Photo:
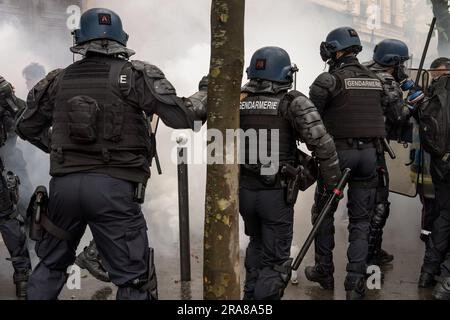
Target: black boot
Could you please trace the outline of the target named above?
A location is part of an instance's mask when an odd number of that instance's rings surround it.
[[[365,278],[361,278],[354,283],[349,281],[346,279],[345,287],[346,291],[346,300],[364,300],[365,296],[365,292],[366,286]]]
[[[430,288],[436,285],[436,282],[433,274],[423,271],[422,271],[418,282],[418,286],[421,288]]]
[[[104,282],[109,282],[111,281],[108,274],[103,266],[94,241],[91,241],[89,246],[85,247],[83,251],[76,258],[75,262],[80,268],[87,269],[91,274],[93,276],[97,279]]]
[[[450,277],[437,277],[437,283],[433,291],[433,297],[437,300],[450,300]]]
[[[326,290],[334,290],[334,279],[333,275],[326,272],[321,265],[316,264],[315,266],[310,266],[305,268],[305,274],[306,278],[310,281],[319,283],[322,288]]]
[[[370,265],[375,265],[382,266],[387,264],[393,261],[394,260],[394,256],[391,254],[382,249],[375,251],[368,263]]]
[[[30,274],[30,270],[28,269],[24,269],[22,270],[18,270],[14,272],[13,278],[16,288],[16,294],[17,298],[25,300],[27,297],[27,289],[28,279]]]

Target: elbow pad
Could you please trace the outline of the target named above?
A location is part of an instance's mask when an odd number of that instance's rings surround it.
[[[178,105],[178,99],[176,95],[176,91],[172,84],[166,79],[164,73],[157,67],[153,65],[140,61],[135,60],[131,62],[134,69],[143,74],[145,83],[148,88],[156,100],[168,105]]]
[[[326,186],[329,190],[335,187],[339,181],[342,175],[337,154],[335,153],[333,156],[325,160],[319,160],[320,172]]]
[[[313,147],[317,146],[319,139],[326,134],[326,130],[319,113],[313,103],[307,98],[302,96],[301,96],[295,99],[291,104],[289,111],[289,117],[293,120],[293,124],[300,137],[300,139],[308,145]]]

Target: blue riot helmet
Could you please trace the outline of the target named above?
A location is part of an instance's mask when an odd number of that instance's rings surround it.
[[[403,82],[408,79],[408,76],[405,69],[404,62],[410,59],[408,46],[402,41],[394,39],[387,39],[382,41],[375,47],[374,51],[373,60],[377,63],[384,67],[394,68],[393,77],[399,82]]]
[[[381,41],[375,48],[374,51],[373,60],[379,64],[383,66],[396,66],[405,62],[410,59],[408,46],[402,41],[394,39],[389,39]]]
[[[251,59],[250,65],[246,71],[249,79],[274,81],[280,83],[293,83],[294,73],[299,70],[292,64],[288,53],[284,49],[277,47],[263,47],[254,53]]]
[[[81,16],[80,23],[80,28],[74,31],[75,44],[78,45],[94,40],[102,39],[113,40],[126,47],[129,35],[123,30],[121,18],[114,12],[108,9],[102,8],[94,8],[88,10]]]
[[[358,54],[358,53],[362,51],[362,46],[361,41],[357,32],[353,28],[349,27],[340,27],[330,32],[327,37],[325,42],[322,42],[321,45],[320,50],[323,61],[328,61],[331,59],[335,58],[336,53],[339,51],[343,51],[352,49],[354,53]]]

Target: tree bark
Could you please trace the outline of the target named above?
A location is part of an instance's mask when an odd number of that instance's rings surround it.
[[[233,149],[234,155],[234,164],[207,164],[207,175],[205,213],[203,288],[204,299],[212,300],[221,299],[240,299],[239,228],[238,229],[239,215],[238,190],[239,186],[239,166],[237,162],[237,146],[235,137]],[[245,0],[212,0],[211,19],[211,57],[208,92],[208,129],[218,129],[226,138],[226,129],[239,129],[239,105],[244,57],[244,22]],[[222,146],[212,156],[224,156],[228,145],[224,141]],[[209,140],[208,145],[215,142]]]
[[[438,41],[438,52],[441,57],[446,57],[450,56],[450,18],[449,5],[447,0],[431,0],[434,15],[437,19]]]

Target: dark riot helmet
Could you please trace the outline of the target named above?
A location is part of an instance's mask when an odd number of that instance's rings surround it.
[[[408,46],[402,41],[394,39],[387,39],[382,41],[375,47],[374,51],[373,60],[382,66],[388,67],[392,67],[397,66],[402,64],[406,61],[410,59]]]
[[[266,80],[281,83],[293,83],[294,73],[299,70],[295,66],[291,64],[291,60],[288,53],[282,48],[272,46],[270,47],[264,47],[257,50],[253,55],[249,66],[246,71],[249,79],[254,80]]]
[[[126,47],[129,35],[123,30],[121,18],[114,12],[108,9],[102,8],[94,8],[88,10],[82,14],[80,21],[80,28],[74,31],[75,44],[79,45],[93,40],[104,39],[116,41]]]
[[[322,42],[320,47],[321,57],[325,62],[335,57],[336,52],[345,50],[353,48],[354,53],[358,53],[362,51],[362,46],[361,41],[358,34],[354,28],[348,27],[340,27],[330,32],[327,37],[325,42]]]

